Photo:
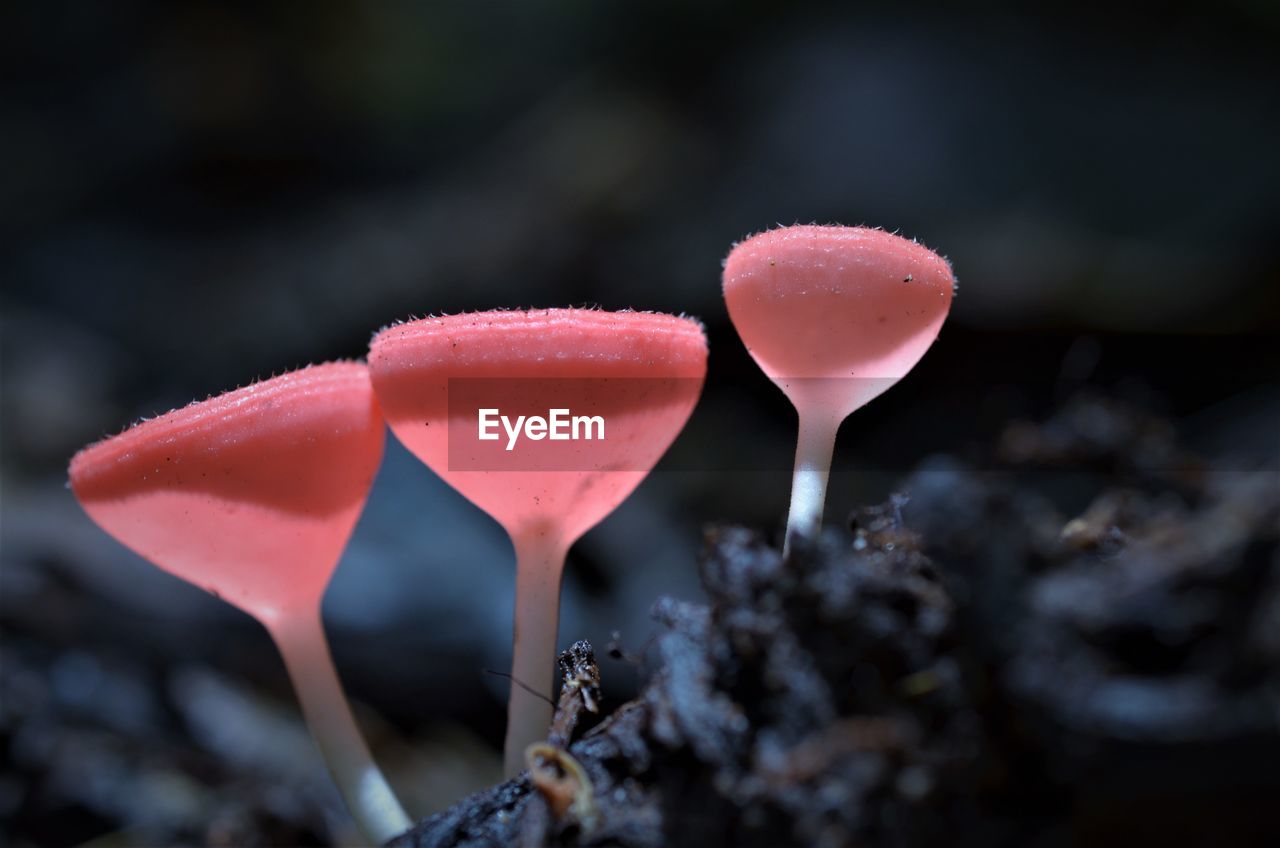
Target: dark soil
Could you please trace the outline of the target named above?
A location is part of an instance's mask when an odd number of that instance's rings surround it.
[[[558,735],[536,761],[536,789],[528,776],[493,787],[417,824],[396,846],[599,845],[635,846],[1052,845],[1280,845],[1280,483],[1275,472],[1213,469],[1179,448],[1167,424],[1111,402],[1085,398],[1042,426],[1014,425],[979,467],[941,459],[916,472],[888,503],[862,511],[787,559],[757,534],[737,527],[709,531],[700,567],[709,605],[662,598],[652,612],[660,627],[644,691],[563,750],[564,731],[582,709],[581,686],[562,696]],[[566,679],[583,679],[586,647],[579,645]]]
[[[1280,478],[1274,457],[1256,464],[1198,458],[1181,445],[1168,421],[1110,400],[1083,397],[1041,424],[1014,423],[987,449],[926,459],[882,506],[863,509],[784,561],[770,539],[738,527],[708,531],[700,566],[707,603],[662,599],[653,606],[657,635],[646,645],[613,646],[598,658],[581,642],[566,652],[560,708],[546,744],[531,755],[532,776],[493,786],[418,824],[397,846],[845,846],[1280,845]],[[0,629],[0,843],[17,846],[349,844],[355,839],[264,635],[246,621],[240,629],[127,614],[88,588],[53,553],[8,550]],[[407,761],[395,730],[366,720],[371,744],[405,796],[427,786],[436,798],[455,798],[492,778],[466,770],[493,756],[487,748],[416,747]],[[628,679],[645,680],[637,698],[596,717],[600,683]]]

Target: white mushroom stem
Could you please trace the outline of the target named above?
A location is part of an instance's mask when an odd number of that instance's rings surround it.
[[[406,831],[412,824],[372,757],[368,747],[355,722],[332,661],[318,609],[290,615],[269,626],[283,657],[309,727],[336,784],[361,832],[372,843],[380,845]]]
[[[820,530],[836,436],[841,421],[820,413],[809,412],[799,409],[799,429],[790,505],[783,551],[785,557],[789,553],[794,537],[814,538]]]
[[[513,539],[517,562],[512,673],[504,754],[504,769],[507,777],[514,777],[525,769],[525,749],[533,743],[545,740],[553,715],[552,704],[559,616],[560,590],[567,548],[548,528],[531,529]]]

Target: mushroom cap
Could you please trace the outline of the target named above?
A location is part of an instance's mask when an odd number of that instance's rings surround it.
[[[152,418],[79,451],[70,462],[71,489],[90,517],[114,538],[158,566],[221,597],[266,621],[299,604],[317,604],[363,507],[382,456],[385,434],[365,364],[341,362],[303,368]]]
[[[842,418],[888,388],[914,367],[937,336],[953,300],[954,280],[948,260],[918,243],[881,230],[863,227],[801,225],[780,228],[753,236],[735,246],[725,262],[723,278],[726,307],[741,338],[758,365],[798,404],[825,406]]]
[[[374,336],[368,358],[374,387],[393,433],[422,461],[516,536],[533,527],[555,533],[567,545],[609,513],[641,482],[682,429],[699,397],[706,369],[707,343],[701,325],[695,320],[663,314],[572,309],[485,312],[423,319],[392,326]],[[507,434],[499,425],[497,441],[478,440],[478,415],[481,408],[494,408],[514,422],[520,415],[546,417],[551,409],[564,409],[574,416],[599,416],[604,419],[604,439],[556,441],[521,438],[509,452]]]

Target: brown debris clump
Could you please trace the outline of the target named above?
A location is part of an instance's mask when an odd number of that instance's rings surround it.
[[[655,670],[640,695],[568,747],[568,711],[583,709],[581,684],[566,686],[552,744],[531,751],[534,779],[524,776],[469,798],[416,826],[397,846],[584,845],[657,846],[753,846],[1117,844],[1267,844],[1277,833],[1270,802],[1280,795],[1280,726],[1280,488],[1275,471],[1214,470],[1173,441],[1169,429],[1114,402],[1083,399],[1039,430],[1018,424],[987,471],[947,460],[927,464],[906,481],[904,492],[785,558],[756,533],[732,527],[709,532],[700,569],[709,604],[663,599],[656,604]]]

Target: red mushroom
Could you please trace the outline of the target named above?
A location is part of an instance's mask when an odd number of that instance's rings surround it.
[[[157,566],[232,603],[262,621],[281,650],[307,720],[357,823],[369,838],[382,843],[408,828],[408,819],[374,762],[346,704],[325,640],[320,614],[321,598],[365,502],[382,457],[385,430],[363,363],[330,363],[289,373],[148,420],[77,453],[70,463],[70,485],[84,509],[107,533]]]
[[[945,259],[914,241],[867,227],[793,226],[758,234],[734,246],[724,267],[724,294],[730,317],[753,359],[794,403],[800,419],[791,504],[784,546],[788,548],[794,535],[811,536],[819,529],[837,428],[848,415],[889,388],[911,370],[935,340],[948,313],[955,287],[951,267]]]
[[[507,529],[518,559],[512,676],[514,680],[549,696],[553,680],[560,586],[566,552],[573,542],[612,511],[636,488],[682,429],[700,395],[708,348],[699,322],[663,314],[557,309],[476,313],[414,321],[385,329],[372,340],[369,359],[374,388],[394,434],[420,459]],[[504,760],[509,776],[523,769],[525,747],[545,736],[551,715],[550,705],[513,684],[510,698]],[[584,419],[584,431],[573,437],[574,419]],[[556,438],[557,412],[564,436]]]

